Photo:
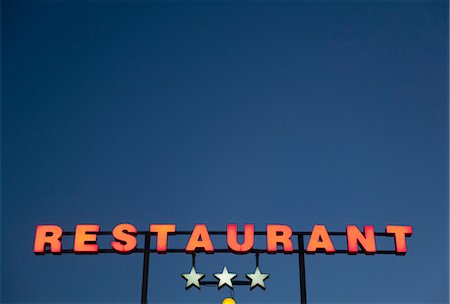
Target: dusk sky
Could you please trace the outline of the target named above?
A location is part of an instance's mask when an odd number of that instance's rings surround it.
[[[346,225],[374,225],[377,232],[384,232],[386,225],[413,225],[413,234],[407,241],[407,255],[306,255],[307,303],[449,303],[449,211],[448,2],[443,0],[417,1],[195,1],[5,1],[1,2],[1,303],[135,303],[140,302],[143,254],[34,255],[33,246],[36,224],[55,224],[70,232],[80,223],[98,224],[107,232],[120,223],[131,223],[141,231],[156,223],[175,223],[178,230],[191,230],[196,223],[205,223],[210,230],[225,230],[228,223],[254,223],[256,230],[264,230],[268,223],[288,224],[296,231],[310,231],[315,224],[325,224],[330,231],[345,231]],[[179,275],[191,269],[191,256],[183,253],[150,256],[149,303],[219,303],[230,294],[229,288],[208,287],[184,289],[186,281]],[[264,290],[239,285],[233,289],[236,303],[300,303],[297,254],[260,255],[260,271],[271,274]],[[241,280],[255,268],[255,255],[218,254],[197,255],[196,267],[209,280],[225,266]],[[184,248],[187,236],[173,236],[168,243],[171,248]],[[394,250],[393,238],[379,238],[379,248]],[[108,249],[112,236],[99,236],[99,247]],[[212,237],[216,248],[227,248],[224,237]],[[336,248],[345,249],[345,237],[334,237]],[[73,237],[63,237],[63,248],[72,249]],[[265,248],[264,237],[258,237],[254,247]],[[142,248],[145,242],[140,235],[137,246]]]

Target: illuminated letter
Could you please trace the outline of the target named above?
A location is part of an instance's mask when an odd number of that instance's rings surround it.
[[[134,225],[128,224],[119,224],[113,229],[112,234],[116,241],[111,241],[111,245],[113,249],[120,253],[131,253],[136,247],[137,242],[136,239],[137,230]]]
[[[95,233],[100,231],[100,225],[76,225],[75,237],[74,244],[74,251],[80,253],[98,253],[98,246],[96,243],[97,236]]]
[[[233,251],[241,253],[246,252],[253,248],[254,242],[254,224],[244,224],[244,240],[243,244],[239,244],[238,241],[237,224],[228,224],[227,229],[227,239],[228,247]]]
[[[191,236],[186,247],[186,252],[195,252],[197,248],[203,248],[205,252],[209,253],[213,253],[214,252],[214,248],[207,229],[206,225],[202,224],[197,224],[192,232]]]
[[[36,229],[34,247],[34,253],[44,253],[46,245],[50,245],[50,251],[53,253],[61,253],[61,239],[63,231],[62,228],[56,225],[37,225]]]
[[[172,224],[153,224],[151,225],[150,226],[150,232],[156,232],[157,234],[157,252],[160,253],[164,253],[167,251],[168,235],[170,233],[172,233],[176,231],[176,225]]]
[[[267,225],[267,249],[268,253],[277,253],[277,244],[282,244],[284,253],[291,253],[293,250],[293,245],[291,240],[292,232],[292,228],[286,225]]]
[[[358,244],[360,244],[363,250],[367,253],[372,254],[376,252],[375,236],[374,231],[374,226],[368,225],[364,227],[364,236],[355,225],[347,225],[346,232],[347,230],[347,245],[349,254],[354,254],[358,253]]]
[[[406,254],[407,250],[406,241],[406,236],[408,236],[412,235],[412,226],[401,226],[387,225],[386,228],[386,233],[394,234],[395,243],[396,251],[399,254]]]
[[[313,253],[317,252],[317,249],[325,249],[326,253],[334,253],[335,249],[333,244],[330,238],[326,228],[324,225],[314,225],[314,227],[310,237],[306,251],[309,253]]]

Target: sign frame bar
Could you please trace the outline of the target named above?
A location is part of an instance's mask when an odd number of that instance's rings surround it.
[[[159,252],[155,249],[151,249],[151,235],[157,235],[157,233],[148,231],[138,231],[135,235],[144,235],[145,239],[144,248],[137,248],[131,253],[143,253],[142,287],[141,290],[141,304],[148,304],[148,285],[150,262],[150,254]],[[285,254],[298,254],[300,290],[300,304],[307,304],[305,254],[310,255],[316,254],[305,251],[304,236],[309,236],[313,232],[303,231],[294,232],[293,230],[292,235],[297,237],[297,249]],[[404,255],[399,253],[395,250],[378,250],[374,253],[368,253],[363,250],[359,249],[357,253],[353,253],[350,255],[359,254],[373,255],[380,254],[387,254]],[[273,253],[269,253],[264,249],[259,249],[253,248],[243,254],[256,254],[257,264],[259,259],[259,254],[265,254],[286,253],[279,249]],[[170,249],[168,247],[165,253],[176,253],[191,254],[193,258],[193,262],[195,265],[195,255],[201,251],[190,253],[180,248],[176,248]],[[329,255],[340,254],[349,254],[347,250],[341,249],[337,249],[332,253],[318,252],[316,253]],[[214,253],[235,253],[230,248],[214,249]],[[92,254],[118,253],[113,249],[99,249],[98,252]],[[340,232],[332,231],[327,233],[331,236],[346,236],[347,232]],[[191,235],[192,231],[176,231],[170,235]],[[78,254],[72,249],[63,249],[58,254]],[[211,235],[227,235],[227,231],[207,231]],[[374,232],[375,236],[393,236],[393,233],[379,232]],[[98,231],[96,235],[112,235],[112,231]],[[66,231],[61,235],[66,236],[75,236],[75,231]],[[237,286],[249,285],[248,281],[235,281]],[[255,231],[254,235],[262,236],[267,235],[266,231]],[[217,282],[211,281],[205,281],[200,285],[213,285]],[[42,254],[51,254],[50,250],[46,249]],[[244,235],[244,231],[238,231],[237,235]]]

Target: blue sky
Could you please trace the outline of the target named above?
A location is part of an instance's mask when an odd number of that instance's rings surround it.
[[[142,256],[138,254],[89,256],[34,256],[32,249],[36,224],[57,224],[70,231],[79,223],[95,223],[110,231],[117,223],[128,222],[145,231],[151,223],[176,223],[180,230],[191,230],[196,223],[206,223],[211,230],[224,230],[227,223],[254,223],[258,231],[270,223],[285,223],[297,230],[310,230],[315,223],[327,225],[329,230],[343,231],[346,224],[373,224],[381,232],[386,224],[414,225],[414,235],[408,241],[409,253],[405,256],[307,256],[308,301],[312,303],[444,303],[448,302],[448,3],[444,1],[407,1],[241,2],[3,1],[2,6],[2,110],[1,302],[136,302],[140,300]],[[186,291],[180,273],[190,271],[189,255],[151,256],[149,295],[150,303],[219,303],[230,291],[213,288]],[[261,270],[271,273],[266,292],[237,286],[234,294],[238,303],[297,303],[299,297],[296,255],[261,256]],[[253,256],[199,255],[196,265],[210,279],[225,266],[241,275],[254,270]],[[185,238],[173,242],[183,245]]]

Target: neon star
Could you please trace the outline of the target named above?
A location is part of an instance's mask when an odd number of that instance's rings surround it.
[[[224,267],[222,273],[217,273],[213,275],[218,279],[219,279],[218,286],[219,290],[224,285],[226,285],[231,288],[233,288],[233,285],[232,280],[238,275],[234,273],[229,273],[227,267]]]
[[[195,268],[194,265],[191,269],[190,273],[186,274],[181,274],[182,277],[187,281],[185,286],[186,290],[193,286],[194,286],[199,289],[200,289],[200,281],[205,275],[206,274],[197,273]]]
[[[265,274],[261,273],[259,267],[256,267],[255,271],[252,275],[252,273],[246,274],[246,277],[250,279],[251,280],[251,284],[250,288],[252,289],[258,286],[263,289],[265,290],[265,285],[264,280],[268,278],[269,276],[269,274]]]

